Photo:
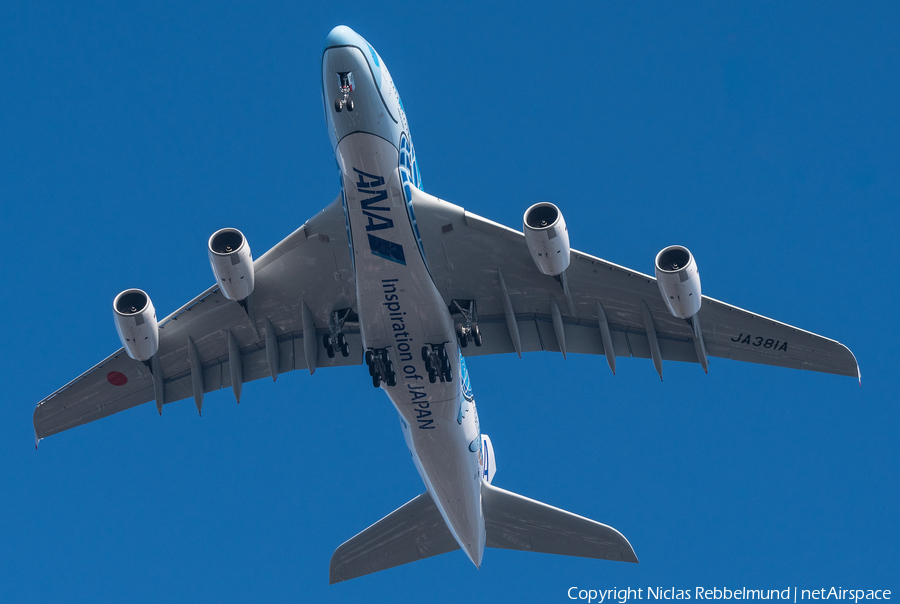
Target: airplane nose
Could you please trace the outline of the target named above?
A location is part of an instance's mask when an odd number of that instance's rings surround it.
[[[352,45],[359,39],[359,35],[353,30],[346,26],[341,25],[332,29],[328,35],[325,42],[325,47]]]

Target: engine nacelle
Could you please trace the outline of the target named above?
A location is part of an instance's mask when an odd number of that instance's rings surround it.
[[[253,291],[255,282],[253,261],[251,251],[248,243],[243,235],[239,230],[231,228],[224,228],[214,233],[209,239],[208,248],[210,262],[218,284],[226,298],[237,301],[241,301],[247,298]]]
[[[122,344],[131,359],[142,361],[149,361],[156,353],[159,346],[159,337],[158,326],[155,309],[148,295],[140,289],[130,289],[122,292],[115,297],[113,304],[114,318],[117,331]]]
[[[656,257],[655,264],[655,273],[658,285],[663,298],[668,308],[673,315],[679,318],[686,319],[693,317],[701,308],[701,284],[697,265],[692,255],[688,249],[682,246],[670,246],[660,251]]]
[[[545,275],[557,276],[564,272],[570,263],[570,251],[569,238],[565,221],[557,206],[548,202],[542,202],[531,206],[525,213],[523,221],[525,240],[532,257],[539,270]]]

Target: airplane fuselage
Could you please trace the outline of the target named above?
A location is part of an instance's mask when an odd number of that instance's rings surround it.
[[[399,414],[403,434],[417,469],[455,539],[476,566],[480,566],[486,539],[480,489],[484,471],[480,428],[465,363],[461,355],[450,310],[432,280],[417,226],[412,202],[413,190],[421,189],[421,179],[402,103],[387,69],[374,49],[361,37],[347,27],[337,27],[328,36],[322,62],[322,92],[327,124],[341,179],[344,210],[355,278],[360,330],[368,361],[380,358],[389,359],[393,380],[374,372],[373,379],[387,393]]]

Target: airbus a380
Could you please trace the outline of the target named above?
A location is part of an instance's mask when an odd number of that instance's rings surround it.
[[[668,246],[655,257],[655,278],[571,249],[563,213],[552,203],[533,204],[524,214],[523,232],[510,229],[425,193],[403,105],[388,69],[374,48],[352,30],[341,25],[328,34],[322,59],[322,93],[327,126],[341,180],[341,194],[329,206],[255,261],[241,231],[226,227],[210,236],[207,251],[217,283],[160,322],[148,294],[138,289],[125,290],[113,300],[113,316],[123,348],[39,403],[33,415],[36,440],[153,400],[161,415],[164,405],[193,396],[199,413],[206,392],[230,386],[240,402],[242,383],[295,370],[366,364],[373,385],[386,391],[399,415],[402,432],[426,491],[338,547],[331,560],[330,581],[334,583],[460,548],[480,568],[485,546],[634,562],[638,560],[628,540],[614,528],[492,486],[496,463],[490,439],[482,434],[465,360],[465,356],[536,351],[603,355],[614,374],[617,356],[649,358],[662,378],[664,360],[698,363],[707,371],[709,356],[860,377],[853,353],[840,343],[702,296],[697,262],[684,246]]]

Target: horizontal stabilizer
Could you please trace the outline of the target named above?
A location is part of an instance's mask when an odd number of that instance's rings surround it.
[[[330,584],[336,583],[429,557],[460,549],[429,493],[425,492],[386,516],[337,548],[330,561]]]
[[[519,550],[638,563],[637,558],[628,540],[614,528],[493,486],[482,482],[482,503],[485,517],[486,543],[487,547]]]
[[[482,500],[486,533],[486,546],[490,547],[628,562],[639,562],[626,538],[614,528],[493,486],[482,482]],[[422,559],[460,549],[430,495],[426,491],[338,547],[332,557],[330,565],[330,584],[336,583]]]

